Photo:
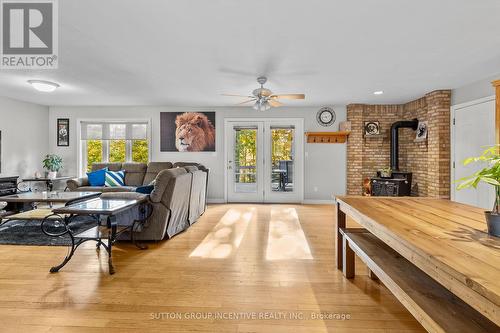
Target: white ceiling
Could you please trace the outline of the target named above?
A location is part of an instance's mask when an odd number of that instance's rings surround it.
[[[247,94],[257,86],[256,77],[263,74],[269,77],[267,87],[277,93],[306,93],[306,101],[286,101],[289,106],[313,106],[356,102],[371,103],[393,103],[407,101],[434,89],[455,88],[500,72],[500,1],[496,0],[376,0],[346,0],[342,1],[310,0],[297,1],[285,0],[172,0],[59,0],[59,7],[59,70],[22,71],[10,70],[0,72],[0,95],[47,105],[158,105],[223,106],[237,103],[239,98],[221,97],[221,93]],[[58,82],[61,86],[54,94],[37,93],[26,83],[26,79],[43,79]],[[381,97],[372,95],[375,90],[386,91]]]

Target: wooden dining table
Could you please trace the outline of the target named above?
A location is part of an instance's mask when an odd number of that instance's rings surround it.
[[[442,199],[405,197],[398,198],[378,197],[340,196],[336,198],[337,206],[337,267],[342,270],[342,259],[343,253],[341,229],[345,227],[348,216],[455,295],[497,325],[500,325],[500,238],[488,235],[484,212],[482,209]]]

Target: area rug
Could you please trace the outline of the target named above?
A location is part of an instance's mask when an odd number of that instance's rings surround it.
[[[70,236],[66,235],[59,237],[49,237],[42,232],[40,225],[40,221],[26,221],[21,220],[17,221],[12,221],[0,226],[0,244],[19,245],[55,246],[66,246],[71,244]],[[74,234],[82,232],[95,226],[95,221],[86,217],[77,217],[70,224],[72,230]],[[47,229],[51,232],[61,232],[65,227],[57,226],[53,220]]]

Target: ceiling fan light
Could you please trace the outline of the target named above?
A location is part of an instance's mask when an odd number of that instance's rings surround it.
[[[254,109],[258,111],[266,111],[270,109],[271,107],[268,101],[257,101],[253,106]]]

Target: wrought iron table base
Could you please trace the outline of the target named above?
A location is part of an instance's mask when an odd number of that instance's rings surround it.
[[[63,217],[57,214],[52,214],[45,217],[41,224],[41,228],[43,233],[51,237],[60,237],[68,234],[71,240],[71,244],[68,253],[64,259],[59,265],[55,266],[50,269],[50,273],[56,273],[70,261],[78,247],[82,244],[88,241],[96,241],[96,250],[99,251],[101,244],[108,254],[108,259],[109,275],[115,274],[112,258],[112,248],[119,235],[126,231],[130,231],[131,235],[131,240],[136,247],[142,250],[147,249],[147,246],[139,244],[134,237],[136,226],[144,224],[152,213],[152,208],[150,204],[144,204],[139,207],[141,218],[135,221],[129,226],[123,226],[119,232],[116,220],[116,216],[112,215],[107,216],[106,221],[106,225],[108,233],[107,238],[107,245],[103,240],[100,229],[101,225],[100,215],[71,215]],[[96,236],[80,236],[87,233],[92,229],[74,235],[70,227],[71,221],[78,216],[89,216],[96,220]],[[55,222],[60,221],[64,227],[63,231],[57,233],[51,232],[44,227],[48,220]],[[149,210],[148,214],[145,213]]]

